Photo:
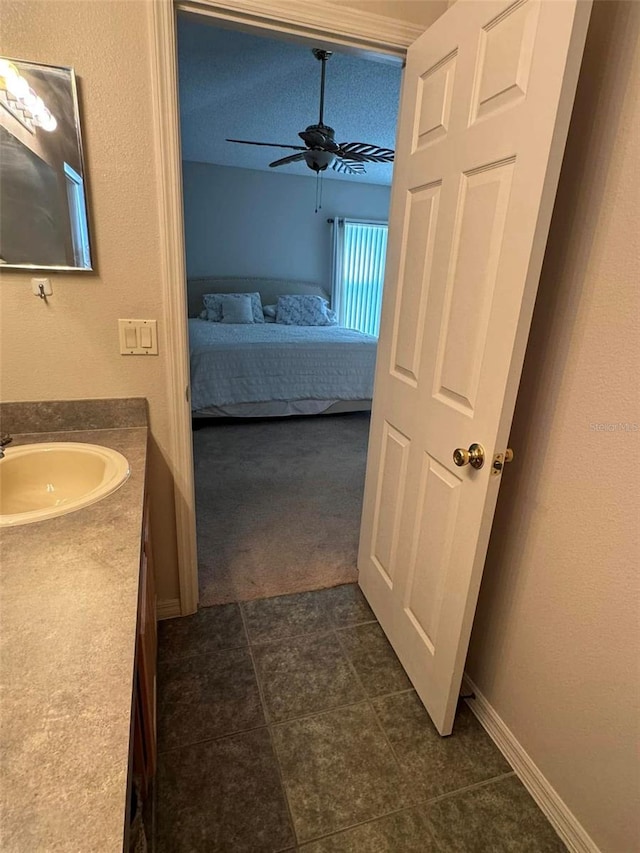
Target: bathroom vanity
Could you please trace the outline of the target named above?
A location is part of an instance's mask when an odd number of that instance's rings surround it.
[[[131,474],[120,488],[92,505],[62,516],[0,530],[0,671],[2,730],[0,737],[2,792],[0,811],[3,849],[14,851],[51,850],[120,851],[127,847],[131,794],[135,772],[143,792],[149,788],[155,767],[155,685],[156,617],[145,483],[147,443],[146,402],[139,399],[1,405],[2,431],[14,434],[13,446],[36,442],[71,441],[111,447],[127,457]]]

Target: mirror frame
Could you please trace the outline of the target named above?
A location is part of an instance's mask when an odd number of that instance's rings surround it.
[[[87,173],[82,138],[77,81],[74,68],[70,66],[60,66],[27,60],[17,59],[1,55],[0,58],[17,66],[19,71],[23,66],[27,72],[30,66],[41,71],[51,70],[68,74],[69,78],[69,92],[72,103],[73,115],[68,118],[73,121],[76,136],[77,159],[80,164],[86,217],[87,241],[89,257],[89,266],[57,265],[53,264],[49,265],[34,263],[12,263],[0,261],[0,272],[13,270],[18,271],[54,271],[80,273],[95,273],[94,245],[91,237],[92,229],[90,223],[91,218],[87,180]],[[13,115],[12,111],[0,101],[0,111],[6,111]],[[0,163],[0,181],[2,176]]]

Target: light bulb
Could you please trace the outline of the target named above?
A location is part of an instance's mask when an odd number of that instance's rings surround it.
[[[24,100],[29,92],[29,86],[25,78],[17,73],[13,74],[10,69],[6,77],[7,89],[16,99]]]
[[[37,97],[35,103],[30,107],[30,111],[31,111],[34,117],[39,118],[43,116],[47,110],[42,99],[39,97]]]
[[[39,122],[41,127],[46,131],[51,132],[55,130],[57,126],[57,121],[53,115],[49,111],[45,109],[45,114],[40,118]]]
[[[38,98],[35,92],[32,88],[28,87],[28,90],[26,94],[21,96],[21,98],[26,108],[31,112],[32,112],[37,102]]]

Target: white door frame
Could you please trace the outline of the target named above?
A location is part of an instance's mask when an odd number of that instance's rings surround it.
[[[189,363],[180,130],[178,103],[178,77],[176,43],[176,13],[182,11],[212,17],[219,23],[236,29],[270,31],[277,36],[301,38],[325,47],[338,46],[365,54],[387,55],[391,61],[402,61],[408,47],[425,29],[378,15],[338,7],[309,4],[304,0],[150,0],[151,54],[151,98],[156,159],[156,182],[158,195],[162,302],[165,310],[167,371],[167,400],[170,428],[170,469],[173,474],[180,601],[180,613],[161,609],[163,616],[187,615],[196,611],[198,602],[198,583],[195,514],[194,474],[191,431],[191,411],[188,397]]]

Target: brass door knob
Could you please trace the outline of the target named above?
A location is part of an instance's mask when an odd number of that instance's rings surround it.
[[[482,469],[485,459],[485,453],[484,448],[479,444],[475,443],[470,445],[469,449],[457,448],[453,454],[453,460],[457,467],[462,467],[468,464],[475,469]]]

